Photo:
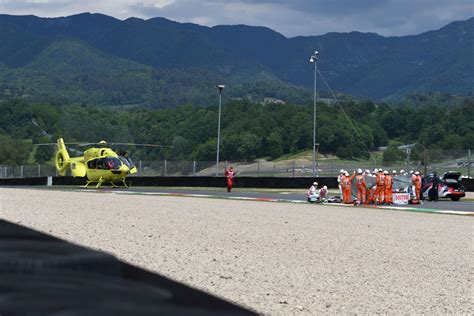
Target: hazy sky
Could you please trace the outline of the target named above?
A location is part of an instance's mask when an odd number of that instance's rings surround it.
[[[267,26],[289,37],[300,35],[320,35],[329,32],[346,32],[350,31],[373,32],[388,36],[416,34],[439,28],[455,20],[464,20],[474,16],[474,0],[259,0],[109,0],[0,0],[0,13],[20,15],[32,14],[43,17],[65,16],[85,12],[102,13],[121,19],[132,17],[149,18],[158,16],[181,22],[190,22],[210,26],[222,24],[241,24]]]

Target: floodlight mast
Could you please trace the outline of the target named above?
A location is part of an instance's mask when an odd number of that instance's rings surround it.
[[[221,122],[220,124],[221,118],[221,110],[222,92],[226,86],[224,85],[216,85],[216,87],[219,91],[219,99],[218,118],[218,130],[217,145],[216,164],[216,176],[218,176],[219,168],[219,161],[220,141],[220,128]]]
[[[317,93],[317,61],[319,57],[319,52],[315,51],[313,55],[311,56],[309,61],[310,63],[314,63],[314,95],[313,100],[314,104],[313,115],[313,144],[312,160],[313,167],[312,165],[313,176],[317,176],[316,155],[316,115]]]

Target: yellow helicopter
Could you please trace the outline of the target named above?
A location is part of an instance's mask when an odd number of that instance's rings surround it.
[[[73,177],[87,177],[86,189],[91,184],[96,183],[96,188],[100,188],[103,183],[110,183],[113,187],[117,187],[121,185],[127,189],[131,183],[126,181],[126,177],[137,172],[137,169],[130,159],[122,155],[118,155],[114,150],[106,147],[107,143],[104,141],[99,142],[99,148],[93,147],[86,150],[82,157],[70,157],[62,137],[57,140],[57,150],[55,154],[55,165],[59,175],[64,176],[69,168]]]

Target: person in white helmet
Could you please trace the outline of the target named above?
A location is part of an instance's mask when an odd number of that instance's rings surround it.
[[[319,191],[319,198],[323,201],[325,201],[327,197],[328,191],[328,189],[326,185],[324,185]]]
[[[395,178],[397,175],[397,170],[392,170],[392,189],[395,193],[397,190],[398,189],[393,186],[393,185],[395,182]]]
[[[348,204],[352,203],[351,192],[352,181],[355,175],[355,174],[351,176],[349,174],[346,170],[343,175],[341,183],[343,198],[343,203]]]
[[[421,201],[421,189],[422,181],[421,176],[419,171],[416,171],[412,177],[412,183],[415,187],[415,191],[417,200],[420,201]]]
[[[366,184],[364,176],[362,170],[359,168],[357,171],[357,176],[355,177],[356,181],[357,191],[357,197],[358,203],[366,204]]]
[[[384,186],[384,179],[385,177],[382,169],[378,169],[378,172],[376,176],[376,188],[374,196],[374,203],[377,198],[379,205],[383,203],[384,199],[384,191],[385,187]]]
[[[403,175],[401,176],[405,175],[405,170],[403,169],[400,170],[400,175]]]
[[[373,179],[369,182],[373,184],[371,186],[369,183],[366,183],[366,185],[370,185],[369,186],[366,191],[366,200],[367,204],[371,204],[375,203],[376,199],[375,193],[376,189],[376,184],[374,180]],[[370,173],[370,172],[368,169],[369,173],[366,175],[372,178],[377,178],[378,170],[376,167],[373,172],[374,173]]]
[[[319,193],[317,189],[318,184],[317,182],[313,182],[312,186],[309,189],[307,193],[307,198],[308,202],[314,203],[315,202],[319,199]]]
[[[339,191],[340,191],[340,195],[342,196],[342,187],[341,185],[342,179],[344,176],[345,170],[341,169],[339,174],[337,178]]]

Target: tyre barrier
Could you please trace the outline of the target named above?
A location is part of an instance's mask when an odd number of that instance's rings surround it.
[[[48,235],[0,219],[0,315],[178,315],[254,315],[255,313],[238,306],[159,275],[122,262],[112,255],[82,247]]]

